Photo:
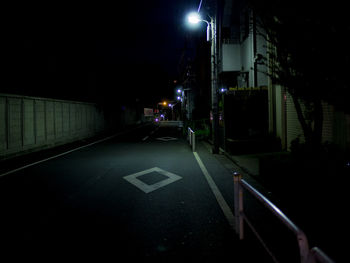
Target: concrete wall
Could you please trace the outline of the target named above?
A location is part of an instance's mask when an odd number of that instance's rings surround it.
[[[268,87],[269,109],[269,131],[271,134],[275,134],[276,137],[280,139],[282,149],[285,150],[287,149],[286,134],[286,93],[284,88],[278,85],[272,85],[271,82]]]
[[[55,146],[90,137],[102,132],[105,128],[105,122],[103,114],[94,104],[33,97],[28,97],[5,94],[0,94],[0,158],[6,158],[25,153]]]
[[[350,149],[350,115],[335,110],[333,106],[325,102],[322,103],[323,109],[323,117],[322,138],[322,142],[329,142],[334,143],[343,149]],[[291,95],[288,92],[286,95],[286,129],[287,145],[289,150],[291,143],[294,139],[299,138],[301,142],[305,141],[302,128],[298,119],[296,111]],[[304,109],[303,105],[300,106]]]
[[[291,95],[287,92],[286,95],[286,126],[287,146],[290,150],[291,142],[297,138],[299,138],[300,142],[305,142],[305,140],[302,128],[300,122],[299,122],[297,114]],[[304,110],[303,104],[301,104],[302,110]]]
[[[268,86],[268,80],[267,71],[268,71],[267,67],[265,63],[260,63],[262,64],[257,64],[257,83],[255,83],[255,86],[258,87],[264,86]],[[257,54],[258,54],[262,55],[265,59],[267,56],[267,46],[268,44],[264,36],[265,34],[262,29],[258,27],[257,32],[258,32],[256,37],[257,39]],[[265,61],[260,61],[263,62]]]
[[[229,71],[241,71],[242,66],[241,59],[241,46],[238,44],[227,44],[223,43],[222,46],[222,71],[226,72]]]
[[[249,80],[248,87],[254,87],[254,72],[253,53],[253,44],[252,40],[253,38],[252,34],[248,34],[250,35],[245,39],[241,45],[241,57],[242,71],[245,72],[249,72]]]

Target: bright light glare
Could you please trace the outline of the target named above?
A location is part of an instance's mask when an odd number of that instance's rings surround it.
[[[182,98],[179,96],[178,95],[177,100],[180,100]]]
[[[188,19],[189,23],[194,24],[196,24],[200,22],[201,21],[201,17],[200,17],[199,13],[195,12],[193,12],[188,15]]]
[[[179,89],[178,88],[177,93],[181,93],[181,89]]]
[[[167,104],[167,102],[164,101],[163,104],[165,107]]]

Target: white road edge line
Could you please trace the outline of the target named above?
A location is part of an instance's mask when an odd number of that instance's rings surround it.
[[[57,155],[45,159],[29,164],[24,166],[13,170],[11,170],[2,174],[0,174],[0,177],[8,175],[30,167],[41,163],[49,160],[54,159],[59,157],[70,153],[76,151],[102,142],[123,134],[127,132],[125,131],[124,131],[105,138],[77,148],[75,148],[66,152],[61,153]]]
[[[234,231],[235,229],[235,218],[230,208],[221,193],[205,166],[197,153],[198,152],[193,152],[194,155],[209,185],[217,201],[225,216],[228,221],[229,224]]]
[[[144,137],[142,140],[143,141],[145,141],[159,129],[159,127],[155,128],[157,129],[151,131],[149,136]]]

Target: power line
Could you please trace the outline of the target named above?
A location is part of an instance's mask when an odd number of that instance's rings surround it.
[[[201,0],[199,5],[197,13],[198,12],[199,13],[201,8],[202,2],[202,0]]]

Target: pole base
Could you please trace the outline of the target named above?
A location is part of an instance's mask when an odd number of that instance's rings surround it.
[[[214,146],[212,149],[212,154],[219,154],[219,149],[216,149]]]

